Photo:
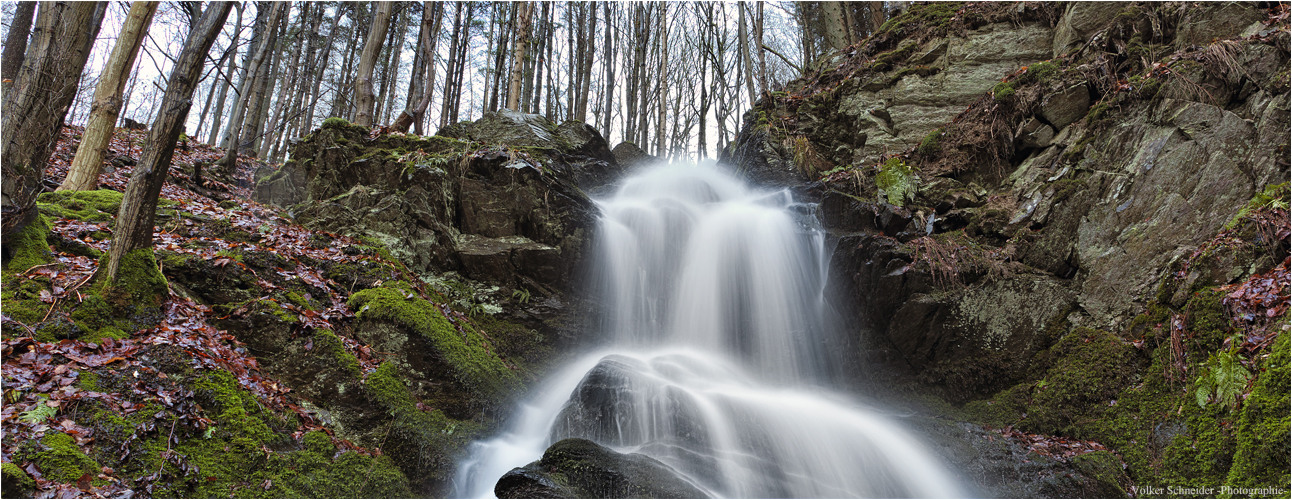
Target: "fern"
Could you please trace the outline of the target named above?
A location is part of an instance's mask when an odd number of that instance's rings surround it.
[[[1231,405],[1236,403],[1246,387],[1251,374],[1239,361],[1238,355],[1232,350],[1226,350],[1211,355],[1205,366],[1206,370],[1196,381],[1196,401],[1200,407],[1205,407],[1208,402],[1213,400],[1224,405]]]
[[[883,193],[887,197],[888,203],[899,207],[904,205],[906,201],[912,200],[916,191],[916,179],[912,169],[900,159],[895,157],[889,159],[881,168],[875,179],[876,185]]]
[[[34,424],[39,423],[54,417],[57,413],[57,408],[46,405],[48,399],[42,396],[35,406],[31,409],[21,413],[19,418],[23,421]]]

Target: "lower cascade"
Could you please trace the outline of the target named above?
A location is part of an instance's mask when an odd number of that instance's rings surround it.
[[[884,413],[823,388],[839,365],[836,343],[826,326],[824,238],[810,206],[795,202],[789,191],[755,191],[715,166],[669,164],[652,167],[625,181],[612,198],[598,201],[602,209],[593,295],[604,303],[601,321],[607,348],[577,358],[551,376],[516,413],[512,427],[494,439],[472,443],[470,455],[460,464],[455,481],[458,497],[490,497],[499,478],[512,469],[539,459],[547,447],[564,438],[584,438],[624,453],[640,453],[660,461],[704,493],[714,497],[957,497],[965,495],[952,475]]]

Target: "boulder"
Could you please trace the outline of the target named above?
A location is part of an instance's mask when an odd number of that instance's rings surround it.
[[[619,145],[615,146],[612,152],[616,161],[625,168],[631,169],[657,161],[657,158],[648,154],[633,142],[621,142]]]
[[[1084,44],[1088,36],[1109,24],[1128,4],[1122,2],[1070,2],[1067,6],[1055,29],[1052,55],[1057,58]]]
[[[705,493],[662,462],[638,453],[621,453],[585,439],[570,438],[559,441],[547,449],[540,460],[508,472],[496,483],[495,494],[500,498],[710,498]]]

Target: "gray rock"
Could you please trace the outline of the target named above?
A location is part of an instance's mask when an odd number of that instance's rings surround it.
[[[1205,46],[1215,40],[1238,36],[1243,30],[1255,22],[1264,20],[1266,16],[1262,9],[1253,3],[1243,2],[1218,2],[1201,4],[1195,9],[1190,9],[1176,34],[1175,43],[1176,48],[1182,48],[1191,45]]]
[[[1090,106],[1090,97],[1085,83],[1081,83],[1067,88],[1058,93],[1045,97],[1042,102],[1039,115],[1056,130],[1061,130],[1086,115]]]
[[[1063,16],[1056,27],[1053,42],[1053,57],[1059,57],[1084,43],[1088,36],[1109,24],[1117,14],[1126,8],[1127,4],[1123,2],[1073,2],[1068,4]]]
[[[630,169],[636,168],[643,165],[651,163],[657,160],[655,157],[648,154],[642,150],[635,143],[629,142],[623,142],[613,148],[612,152],[616,161],[625,168]]]
[[[1015,135],[1016,144],[1023,149],[1032,149],[1048,147],[1052,142],[1055,136],[1055,131],[1051,126],[1034,117],[1022,123]]]

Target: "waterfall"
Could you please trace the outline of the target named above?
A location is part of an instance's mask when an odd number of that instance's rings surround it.
[[[795,202],[789,191],[755,191],[716,166],[670,164],[652,167],[625,181],[611,198],[597,201],[602,210],[593,287],[605,305],[600,324],[608,347],[573,361],[546,380],[516,414],[513,427],[493,439],[473,443],[469,457],[460,464],[455,483],[458,496],[491,497],[496,480],[511,469],[538,459],[549,444],[569,436],[589,439],[622,452],[638,452],[657,458],[713,497],[954,497],[963,495],[951,475],[912,438],[879,411],[824,389],[841,355],[825,325],[826,309],[823,293],[826,269],[823,237],[810,206]]]

